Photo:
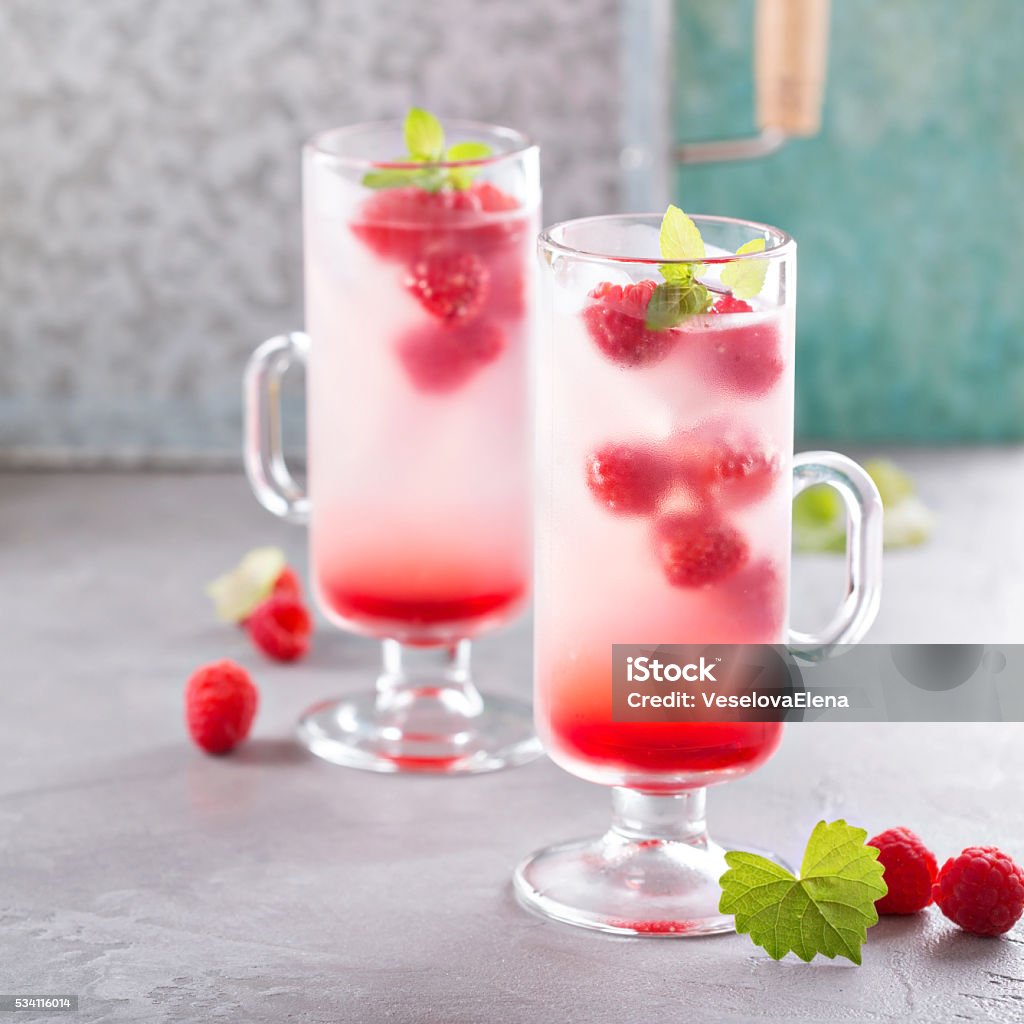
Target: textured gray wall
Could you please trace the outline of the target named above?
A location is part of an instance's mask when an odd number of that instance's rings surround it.
[[[543,145],[547,219],[606,210],[616,203],[619,112],[617,0],[431,0],[101,0],[2,0],[0,18],[0,457],[33,458],[56,452],[146,454],[237,452],[239,441],[239,376],[249,350],[265,336],[302,323],[298,154],[302,139],[323,126],[401,114],[414,101],[443,114],[507,123],[529,132]]]

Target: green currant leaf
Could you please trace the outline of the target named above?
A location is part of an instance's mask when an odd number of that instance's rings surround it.
[[[719,880],[723,891],[719,908],[722,913],[734,915],[737,933],[750,935],[751,940],[777,961],[791,951],[807,963],[818,953],[832,959],[840,955],[860,965],[862,944],[866,941],[867,930],[879,920],[874,904],[888,892],[877,850],[864,844],[868,833],[841,820],[830,823],[822,821],[815,826],[808,842],[798,878],[784,868],[758,855],[736,851],[725,854],[729,868]]]

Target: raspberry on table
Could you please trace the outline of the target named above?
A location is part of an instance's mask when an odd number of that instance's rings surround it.
[[[713,514],[684,514],[664,516],[655,525],[655,545],[666,577],[671,585],[684,588],[696,587],[719,582],[732,576],[745,565],[749,557],[749,547],[743,535],[727,522]]]
[[[202,749],[212,754],[228,753],[248,736],[258,705],[258,692],[247,671],[235,662],[225,660],[200,667],[189,679],[185,693],[185,717],[188,730],[194,742]]]
[[[286,566],[282,571],[275,582],[272,591],[272,596],[286,596],[301,600],[303,594],[301,579],[292,567]]]
[[[884,880],[889,889],[887,895],[876,902],[875,907],[879,914],[913,914],[923,909],[932,903],[932,887],[936,877],[937,865],[935,857],[914,832],[904,826],[886,830],[868,841],[867,845],[879,850],[879,862],[884,866]]]
[[[481,369],[500,356],[505,346],[505,336],[500,326],[491,320],[479,318],[468,324],[437,324],[429,323],[416,327],[402,338],[398,347],[398,355],[410,379],[417,389],[426,393],[441,394],[452,392],[463,385]]]
[[[248,627],[252,642],[268,657],[284,662],[295,661],[307,652],[312,631],[312,621],[308,611],[300,600],[286,595],[272,596],[258,606],[249,618]]]
[[[586,482],[593,496],[611,512],[627,515],[640,515],[653,513],[672,480],[672,466],[670,461],[660,453],[638,445],[619,443],[608,443],[589,455],[586,464]]]
[[[490,274],[487,268],[477,256],[469,252],[442,252],[426,254],[409,267],[403,281],[405,287],[420,303],[427,312],[441,320],[452,322],[465,322],[471,319],[480,311],[488,290]]]
[[[650,330],[645,326],[646,311],[657,285],[652,279],[633,284],[623,285],[601,282],[588,294],[591,301],[584,309],[582,315],[591,337],[605,356],[619,365],[634,368],[654,365],[666,357],[679,339],[681,333],[673,328],[657,331]]]
[[[276,579],[268,596],[284,596],[293,598],[301,601],[303,597],[302,584],[298,575],[291,567],[286,565]],[[239,621],[238,625],[244,628],[248,628],[251,612]],[[258,601],[253,610],[262,602]]]
[[[983,936],[997,936],[1008,932],[1024,913],[1024,870],[1007,855],[996,847],[975,846],[966,848],[956,857],[948,859],[939,872],[933,887],[933,898],[944,915],[967,932]]]

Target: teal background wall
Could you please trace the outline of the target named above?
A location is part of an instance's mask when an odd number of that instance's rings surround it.
[[[681,166],[676,179],[676,201],[689,211],[743,216],[779,225],[796,237],[799,245],[797,429],[804,437],[918,441],[998,440],[1024,437],[1024,0],[832,0],[829,77],[822,134],[812,139],[792,141],[771,157],[746,163]],[[674,55],[676,132],[680,141],[740,135],[754,131],[752,70],[753,0],[676,0]]]

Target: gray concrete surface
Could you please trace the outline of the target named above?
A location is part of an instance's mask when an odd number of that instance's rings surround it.
[[[543,761],[512,772],[459,780],[372,776],[331,767],[300,754],[289,738],[293,720],[313,699],[354,690],[372,677],[375,647],[322,628],[309,661],[292,667],[269,666],[250,651],[242,634],[214,623],[201,591],[205,581],[255,543],[281,542],[304,565],[303,536],[256,509],[241,478],[231,475],[4,475],[0,481],[0,991],[79,993],[81,1021],[265,1021],[531,1024],[675,1021],[1020,1021],[1024,1015],[1024,929],[999,942],[960,934],[935,911],[911,919],[885,920],[870,932],[863,964],[772,962],[743,936],[665,942],[608,938],[541,921],[516,908],[509,875],[518,859],[538,845],[604,828],[608,795]],[[942,856],[975,842],[995,842],[1024,859],[1022,725],[790,726],[781,750],[759,774],[711,793],[711,828],[795,857],[815,820],[841,816],[872,830],[903,823],[919,829]],[[873,637],[879,641],[1020,640],[1024,568],[1016,513],[1024,498],[1022,452],[905,455],[942,520],[930,547],[889,556],[885,607]],[[181,720],[181,688],[195,665],[220,657],[235,657],[253,670],[263,698],[253,740],[231,759],[207,759],[187,743]],[[492,691],[529,693],[528,632],[522,625],[478,645],[480,681]],[[800,559],[795,578],[797,614],[805,625],[825,608],[840,565],[831,559]]]

